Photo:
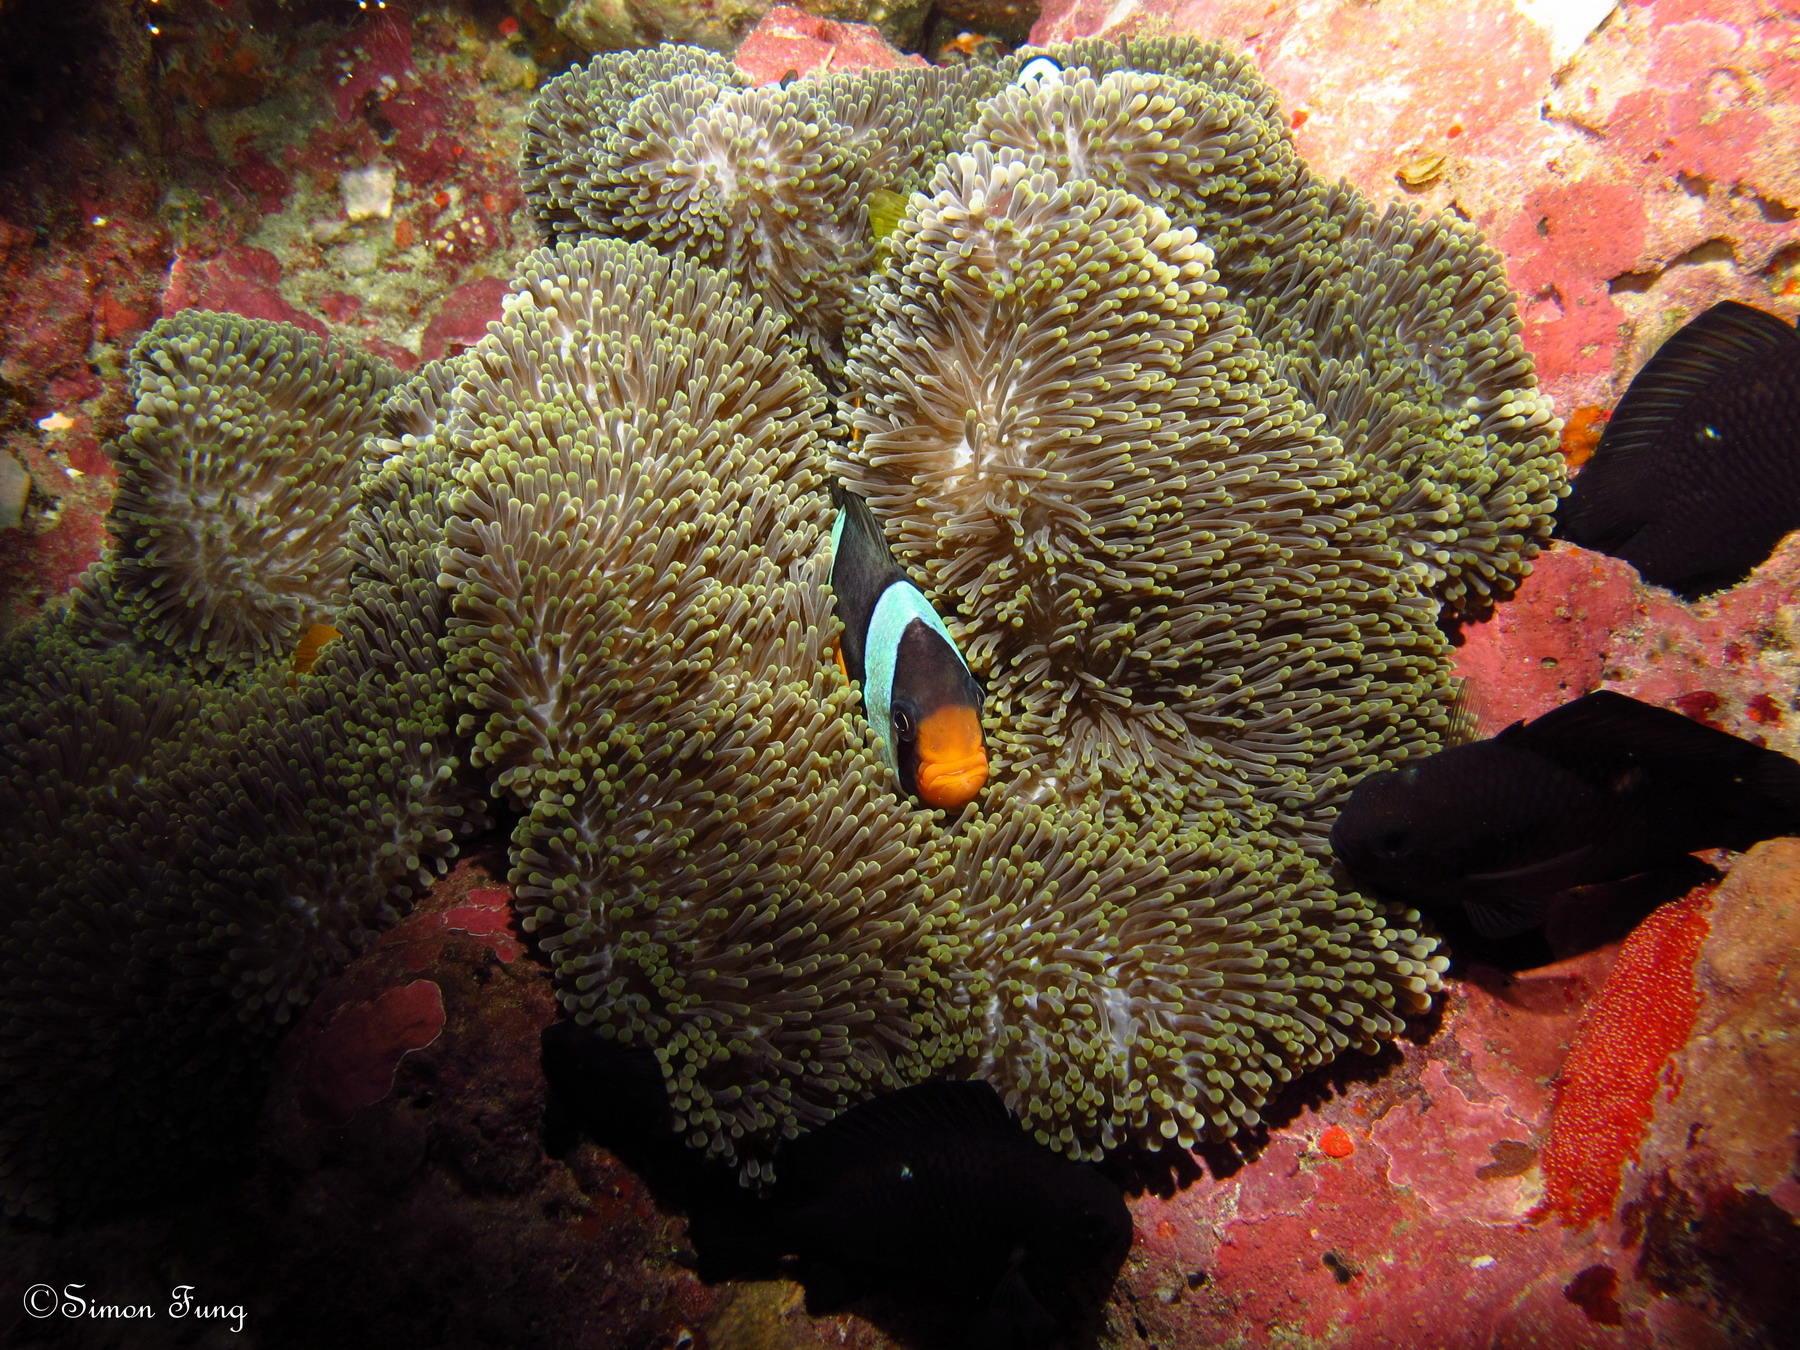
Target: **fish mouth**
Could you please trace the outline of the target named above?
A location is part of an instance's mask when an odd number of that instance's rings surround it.
[[[918,767],[916,778],[918,794],[927,805],[943,809],[957,809],[975,798],[985,784],[989,774],[989,764],[984,749],[964,756],[922,763]]]

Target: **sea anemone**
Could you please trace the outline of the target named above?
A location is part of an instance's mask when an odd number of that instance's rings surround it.
[[[105,623],[123,628],[144,649],[207,673],[243,671],[274,655],[288,653],[304,630],[333,616],[345,602],[351,558],[346,537],[361,444],[378,426],[380,396],[398,378],[390,366],[284,325],[232,315],[187,311],[160,321],[137,342],[130,365],[134,409],[125,436],[114,448],[120,482],[110,520],[118,539],[107,582],[85,587],[84,604],[111,604]]]
[[[1244,61],[1199,43],[1067,48],[1062,74],[1002,89],[1012,72],[886,72],[749,91],[719,57],[673,50],[603,57],[545,89],[525,148],[527,195],[551,245],[529,256],[487,337],[406,380],[273,324],[195,315],[160,324],[132,358],[139,406],[122,459],[119,554],[89,574],[71,611],[0,650],[0,828],[27,886],[0,909],[0,1086],[18,1107],[0,1127],[0,1178],[9,1207],[41,1213],[93,1199],[96,1153],[133,1168],[205,1153],[244,1107],[278,1026],[439,871],[497,798],[511,819],[513,891],[571,1017],[656,1052],[679,1124],[692,1144],[761,1179],[780,1141],[875,1093],[931,1077],[988,1077],[1038,1137],[1074,1155],[1234,1134],[1295,1073],[1391,1035],[1431,997],[1443,964],[1414,923],[1336,887],[1321,863],[1334,805],[1362,774],[1438,748],[1448,726],[1448,650],[1435,621],[1503,596],[1543,536],[1558,487],[1546,421],[1494,259],[1467,232],[1318,184],[1294,153],[1273,98]],[[985,680],[994,773],[983,796],[952,818],[901,800],[832,653],[827,471],[864,494]],[[867,221],[873,191],[918,188],[879,256]],[[342,631],[304,675],[285,659],[307,624]]]
[[[533,108],[522,157],[527,196],[546,239],[609,238],[637,240],[727,271],[787,317],[828,373],[838,365],[842,330],[857,314],[857,289],[872,265],[875,246],[866,211],[876,190],[903,192],[916,185],[966,128],[976,105],[1004,81],[1000,71],[979,66],[833,74],[779,87],[748,89],[728,61],[697,49],[666,47],[652,53],[608,53],[549,82]]]
[[[965,1071],[986,1078],[1038,1139],[1075,1156],[1096,1158],[1126,1141],[1153,1148],[1228,1137],[1257,1122],[1260,1107],[1280,1084],[1352,1047],[1371,1051],[1404,1028],[1404,1015],[1426,1008],[1442,967],[1431,940],[1334,888],[1319,866],[1287,841],[1243,831],[1214,839],[1159,812],[1128,825],[1106,817],[1092,802],[1060,807],[1013,794],[966,823],[953,842],[972,992],[978,997],[979,1056]]]
[[[1322,183],[1299,160],[1273,94],[1244,58],[1193,40],[1110,43],[1088,39],[1054,51],[1066,68],[1057,78],[1008,88],[982,108],[967,145],[1038,158],[1059,180],[1088,179],[1155,203],[1208,247],[1221,284],[1280,374],[1326,419],[1326,430],[1341,440],[1386,521],[1386,531],[1452,615],[1480,614],[1511,593],[1548,534],[1564,475],[1555,453],[1557,423],[1531,372],[1501,260],[1472,227],[1447,215],[1425,218],[1404,204],[1378,211],[1353,185]]]
[[[341,552],[341,591],[329,612],[344,631],[307,675],[293,676],[282,648],[256,663],[206,625],[197,648],[156,642],[154,626],[121,632],[120,616],[145,616],[148,606],[116,587],[117,560],[90,570],[71,610],[22,633],[0,651],[0,841],[14,860],[0,914],[0,1092],[10,1105],[0,1133],[0,1195],[8,1211],[44,1217],[132,1200],[200,1167],[222,1165],[241,1144],[275,1035],[324,983],[441,874],[462,838],[486,825],[485,792],[469,780],[436,647],[448,610],[435,578],[442,524],[437,475],[402,441],[384,463],[369,464],[366,441],[350,448],[338,435],[286,435],[280,482],[304,480],[304,449],[316,446],[325,480],[344,487],[347,509],[317,511],[298,533],[318,543],[322,517],[336,522],[322,553]],[[309,340],[290,328],[195,315],[173,328],[205,361],[169,358],[170,327],[137,349],[137,384],[191,427],[229,427],[250,400],[216,372],[233,369],[263,395],[282,382],[261,378]],[[158,472],[170,483],[220,482],[219,446],[258,443],[241,421],[238,433],[168,439]],[[238,492],[192,493],[179,497],[197,536],[266,542],[263,529],[233,532],[247,515]],[[382,411],[371,381],[367,407],[309,421],[374,429]],[[319,396],[288,388],[280,407],[319,407]],[[327,393],[341,380],[332,366],[312,369]],[[140,416],[132,445],[146,443]]]
[[[1127,825],[1112,791],[1086,792],[1059,763],[1014,764],[1000,790],[951,830],[897,798],[833,660],[824,582],[823,395],[775,313],[712,269],[609,240],[543,249],[525,262],[501,324],[466,354],[439,419],[453,475],[442,577],[453,596],[447,646],[476,761],[524,814],[513,833],[514,890],[576,1019],[658,1052],[679,1124],[696,1146],[761,1176],[777,1142],[874,1092],[935,1075],[987,1074],[1042,1137],[1076,1153],[1234,1131],[1276,1083],[1350,1045],[1393,1034],[1436,984],[1429,942],[1337,894],[1295,841],[1253,832],[1256,794],[1176,811],[1172,762],[1131,759],[1129,742],[1087,735],[1142,819]],[[1272,411],[1268,433],[1190,497],[1164,482],[1178,460],[1197,484],[1228,447],[1193,415],[1171,413],[1169,437],[1142,454],[1147,491],[1169,497],[1163,513],[1219,516],[1212,588],[1276,597],[1306,581],[1318,593],[1257,651],[1267,620],[1217,651],[1220,688],[1247,684],[1229,663],[1239,649],[1299,685],[1329,669],[1341,688],[1307,688],[1301,708],[1335,731],[1314,777],[1335,785],[1352,751],[1373,758],[1431,738],[1441,693],[1430,606],[1411,589],[1381,590],[1326,547],[1395,565],[1352,493],[1332,496],[1342,522],[1302,484],[1329,481],[1303,423]],[[1197,330],[1190,382],[1118,390],[1101,420],[1141,422],[1158,392],[1176,405],[1223,400],[1246,417],[1279,385],[1256,368],[1245,331],[1216,304],[1193,246],[1133,198],[1084,185],[1070,190],[1117,209],[1117,257],[1088,237],[1094,271],[1040,281],[1075,306],[1153,291],[1128,265],[1163,270],[1168,306],[1120,339],[1144,352],[1176,349],[1175,330]],[[1143,532],[1095,530],[1089,552],[1187,585],[1191,568],[1149,566]],[[1295,503],[1263,508],[1295,538],[1227,529],[1257,492]],[[1070,564],[1104,599],[1110,575],[1069,548]],[[1377,704],[1375,674],[1393,665],[1392,713]],[[1305,767],[1290,771],[1289,799],[1310,790]],[[1258,453],[1297,479],[1256,473]],[[1146,613],[1158,590],[1124,588]]]
[[[477,761],[526,813],[514,831],[514,893],[554,966],[563,1003],[580,1022],[659,1052],[678,1118],[695,1143],[755,1171],[774,1140],[825,1120],[851,1101],[928,1076],[951,1059],[938,1005],[947,980],[941,949],[956,899],[931,848],[931,819],[896,802],[827,648],[834,632],[822,583],[821,391],[777,315],[713,270],[612,240],[543,249],[526,260],[500,327],[469,351],[455,401],[460,440],[443,573],[454,607],[448,645]]]
[[[1320,850],[1332,802],[1369,767],[1433,747],[1444,720],[1444,650],[1429,602],[1407,581],[1351,463],[1264,353],[1191,233],[1136,196],[981,147],[948,160],[895,234],[893,261],[871,287],[872,322],[847,366],[862,401],[852,418],[860,439],[833,467],[888,520],[896,548],[954,614],[972,667],[988,681],[997,782],[1066,801],[1089,797],[1135,815],[1155,805],[1215,830],[1276,828]]]

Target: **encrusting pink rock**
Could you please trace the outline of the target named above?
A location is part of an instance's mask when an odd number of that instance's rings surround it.
[[[737,64],[756,86],[774,84],[793,74],[806,75],[831,70],[889,69],[930,64],[917,53],[899,53],[872,25],[842,22],[813,15],[791,6],[777,6],[769,11],[743,41],[734,56]]]

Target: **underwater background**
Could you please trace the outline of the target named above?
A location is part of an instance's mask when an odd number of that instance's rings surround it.
[[[480,341],[522,259],[541,242],[518,170],[532,92],[589,53],[669,39],[732,51],[749,80],[918,63],[889,44],[977,60],[1018,43],[1192,35],[1240,49],[1275,90],[1295,147],[1315,176],[1473,223],[1503,258],[1528,351],[1574,464],[1635,371],[1673,330],[1721,298],[1792,317],[1800,305],[1800,20],[1790,5],[1739,3],[1224,3],[834,7],[817,15],[760,6],[183,0],[49,5],[4,0],[6,157],[0,195],[0,628],[11,634],[56,602],[106,547],[132,344],[158,317],[198,308],[286,322],[410,370]],[[1450,968],[1434,1005],[1372,1056],[1352,1051],[1274,1094],[1259,1127],[1146,1168],[1132,1202],[1136,1240],[1092,1334],[1104,1345],[1779,1346],[1800,1336],[1800,842],[1777,839],[1736,860],[1726,881],[1671,903],[1628,936],[1565,934],[1520,970],[1466,960]],[[183,1203],[87,1219],[20,1216],[0,1234],[4,1344],[377,1344],[729,1347],[891,1344],[885,1332],[855,1315],[809,1317],[792,1282],[704,1284],[680,1261],[684,1229],[606,1149],[545,1153],[539,1032],[558,1018],[552,979],[515,919],[503,844],[472,854],[323,987],[281,1042],[247,1168],[222,1168]],[[1794,754],[1797,548],[1785,547],[1735,589],[1691,604],[1640,583],[1628,564],[1556,542],[1492,616],[1468,615],[1454,660],[1482,735],[1598,688],[1616,689]],[[33,1283],[165,1310],[177,1285],[243,1318],[161,1317],[124,1327],[19,1310]],[[134,1133],[128,1113],[95,1138]]]

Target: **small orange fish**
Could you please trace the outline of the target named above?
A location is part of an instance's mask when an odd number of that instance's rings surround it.
[[[316,663],[320,653],[327,644],[341,636],[340,629],[324,624],[314,624],[309,627],[296,646],[292,656],[289,682],[291,687],[297,686],[299,675],[310,672]]]
[[[1611,414],[1601,407],[1590,405],[1577,409],[1565,423],[1560,444],[1560,448],[1570,469],[1579,468],[1590,459],[1598,445]]]
[[[946,65],[961,62],[979,61],[992,63],[999,60],[1004,54],[1005,46],[999,39],[989,34],[972,32],[965,30],[942,44],[937,55],[937,64]]]

